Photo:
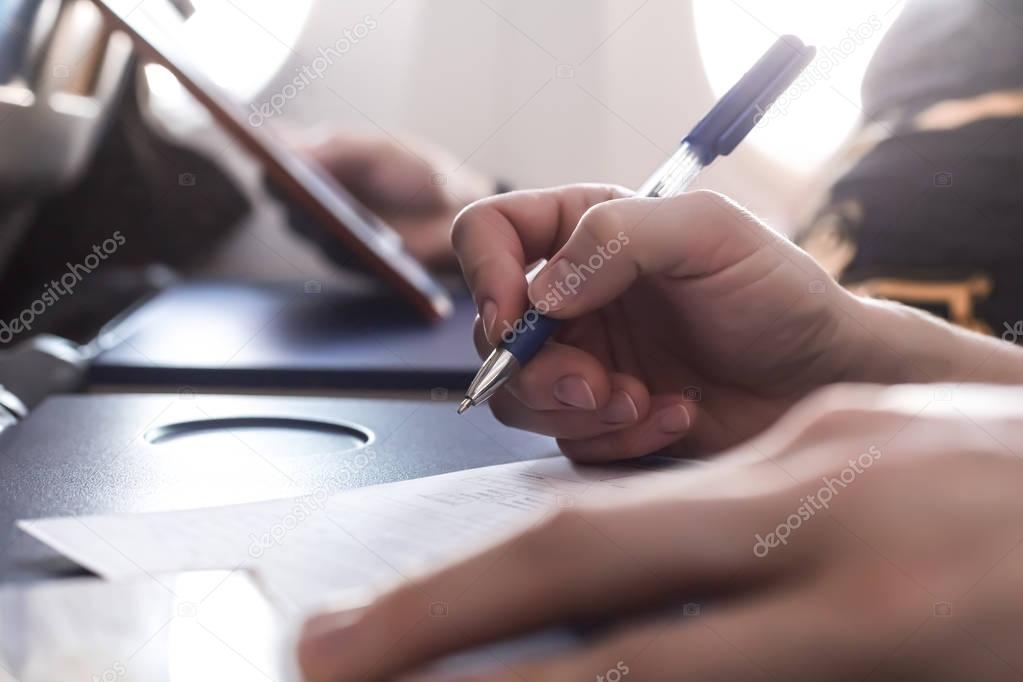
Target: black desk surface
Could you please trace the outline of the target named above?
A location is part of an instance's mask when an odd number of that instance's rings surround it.
[[[108,329],[109,347],[93,362],[88,379],[92,385],[164,386],[176,391],[181,385],[223,388],[273,386],[278,389],[329,389],[464,390],[481,363],[472,344],[471,330],[476,308],[465,293],[455,299],[456,309],[453,318],[430,326],[400,301],[388,296],[359,294],[295,285],[227,282],[198,282],[172,286]]]
[[[16,519],[58,515],[167,510],[239,503],[350,488],[550,455],[557,451],[552,440],[504,428],[484,408],[457,417],[454,403],[315,398],[242,397],[180,394],[58,396],[45,401],[26,420],[0,433],[0,581],[36,580],[76,572],[75,566],[14,527]],[[354,424],[373,434],[371,443],[354,449],[348,435],[322,431],[255,428],[228,421],[225,428],[150,442],[166,425],[252,417],[322,421],[335,425]]]

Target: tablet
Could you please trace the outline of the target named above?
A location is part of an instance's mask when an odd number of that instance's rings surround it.
[[[445,289],[404,249],[397,234],[380,219],[363,206],[343,187],[317,165],[307,161],[289,149],[266,126],[256,127],[250,124],[242,106],[219,88],[189,59],[181,34],[184,18],[172,0],[93,0],[106,17],[132,38],[140,53],[168,69],[230,135],[250,152],[289,197],[305,208],[316,223],[363,261],[369,271],[395,290],[428,320],[435,321],[449,317],[453,311],[453,304]]]

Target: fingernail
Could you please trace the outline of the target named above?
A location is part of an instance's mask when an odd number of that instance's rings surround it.
[[[661,411],[657,417],[657,424],[661,431],[671,434],[684,432],[688,430],[690,426],[691,420],[690,416],[686,408],[682,405],[675,405]]]
[[[603,422],[610,424],[623,424],[635,422],[639,418],[638,410],[635,403],[631,397],[627,392],[620,390],[616,390],[613,394],[608,404],[604,409]]]
[[[498,308],[495,302],[490,299],[486,299],[483,304],[481,311],[485,334],[489,340],[496,324],[498,312]]]
[[[594,394],[590,386],[581,376],[569,376],[559,379],[554,386],[554,394],[557,400],[569,406],[581,409],[592,410],[596,408],[596,402]]]
[[[564,306],[568,298],[576,293],[583,280],[569,261],[564,258],[560,258],[546,266],[530,284],[529,291],[530,300],[536,305],[543,305],[548,310],[556,310]]]

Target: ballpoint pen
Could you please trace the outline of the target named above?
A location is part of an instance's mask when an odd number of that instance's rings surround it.
[[[795,36],[782,36],[696,126],[683,140],[680,147],[637,191],[636,197],[669,197],[681,194],[690,186],[702,169],[719,156],[730,154],[758,123],[782,93],[786,91],[816,55],[816,49],[805,45]],[[513,337],[499,345],[486,360],[470,385],[458,409],[459,414],[486,401],[509,379],[536,354],[548,339],[556,332],[562,321],[545,316],[533,307],[524,316]]]

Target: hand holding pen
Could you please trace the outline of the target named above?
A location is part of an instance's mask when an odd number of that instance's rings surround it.
[[[811,61],[817,51],[791,36],[783,36],[772,47],[714,107],[683,141],[680,147],[637,192],[637,196],[656,198],[677,196],[687,189],[702,169],[719,156],[730,154],[754,127],[780,96]],[[527,311],[509,335],[487,358],[468,389],[458,409],[459,414],[488,400],[506,381],[535,355],[547,340],[555,334],[560,324],[556,319],[546,315],[548,306],[545,298],[533,301],[535,307]],[[556,295],[565,293],[563,282],[557,292],[547,292]],[[573,276],[578,278],[582,273],[576,272]]]
[[[555,436],[569,456],[598,461],[647,453],[681,441],[688,451],[713,451],[756,433],[811,389],[842,378],[856,359],[837,348],[828,353],[829,363],[813,361],[844,322],[840,311],[845,294],[811,258],[725,198],[703,191],[666,198],[631,197],[629,191],[603,186],[578,186],[550,190],[519,192],[484,200],[463,212],[452,230],[455,250],[480,312],[476,341],[482,355],[514,346],[539,334],[542,340],[489,398],[496,415],[507,424]],[[547,258],[549,262],[528,286],[525,275],[528,264]],[[531,303],[547,314],[529,315]]]

